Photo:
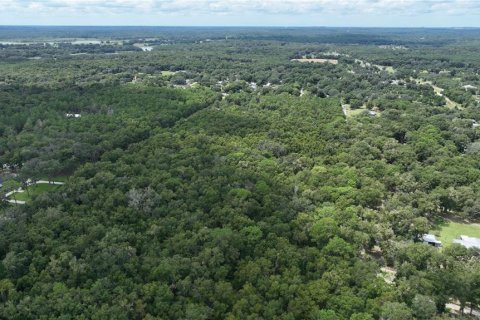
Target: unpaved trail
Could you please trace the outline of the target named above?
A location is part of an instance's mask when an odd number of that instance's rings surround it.
[[[446,106],[451,109],[456,108],[454,107],[461,108],[462,108],[460,104],[453,101],[451,99],[444,95],[444,89],[435,85],[430,81],[425,80],[421,79],[411,78],[411,80],[413,80],[418,84],[426,84],[430,86],[434,91],[437,95],[443,97],[446,101]]]

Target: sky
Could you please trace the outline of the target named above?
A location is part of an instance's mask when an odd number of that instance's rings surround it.
[[[480,0],[0,0],[0,25],[86,25],[187,26],[315,26],[376,27],[480,27]]]

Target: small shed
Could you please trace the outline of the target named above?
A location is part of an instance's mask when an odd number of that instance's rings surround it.
[[[442,247],[442,242],[436,239],[435,235],[429,234],[424,234],[422,237],[423,244],[424,243],[431,245],[435,247]]]

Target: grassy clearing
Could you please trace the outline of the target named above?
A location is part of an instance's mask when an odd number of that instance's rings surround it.
[[[369,111],[366,107],[364,104],[362,107],[355,109],[353,109],[349,106],[351,105],[346,105],[347,111],[347,117],[350,118],[361,115]],[[378,117],[382,114],[381,113],[380,111],[375,111],[376,115],[374,116]]]
[[[464,235],[472,237],[480,237],[480,224],[476,224],[472,223],[470,224],[464,223],[460,223],[446,220],[440,223],[437,226],[432,232],[442,241],[443,246],[450,246],[453,242],[453,240],[458,238],[459,236]]]
[[[349,117],[357,116],[362,114],[363,113],[367,111],[367,109],[362,107],[363,108],[355,109],[350,109],[348,113]]]
[[[161,75],[164,76],[170,76],[175,74],[175,72],[169,71],[161,71]]]
[[[395,69],[391,66],[386,66],[385,68],[385,72],[386,71],[391,74],[395,73]]]
[[[390,74],[391,74],[395,73],[395,69],[391,66],[375,65],[373,66],[375,66],[381,70],[383,70]]]
[[[27,191],[26,191],[22,193],[16,193],[15,196],[16,200],[25,201],[31,201],[33,196],[36,196],[46,192],[58,189],[58,188],[62,186],[57,185],[41,184],[37,184],[29,187],[28,188],[28,194]],[[14,198],[13,195],[9,198],[12,199]]]

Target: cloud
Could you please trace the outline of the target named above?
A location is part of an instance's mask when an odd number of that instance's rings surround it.
[[[190,15],[223,15],[256,14],[279,15],[283,14],[290,15],[313,15],[323,13],[327,14],[348,15],[375,14],[416,15],[438,13],[480,15],[480,0],[475,0],[0,0],[0,11],[16,13],[29,12],[57,15],[62,14],[113,14],[118,15],[135,13]]]

